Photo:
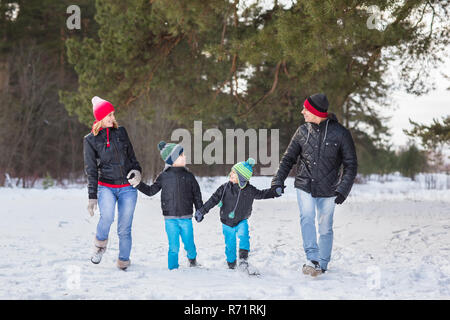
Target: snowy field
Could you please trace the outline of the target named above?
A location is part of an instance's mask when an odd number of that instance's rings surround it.
[[[298,210],[292,178],[288,178],[286,193],[279,199],[254,201],[253,215],[250,219],[251,251],[249,261],[262,272],[260,277],[252,277],[226,268],[223,237],[217,208],[213,209],[200,224],[193,222],[199,262],[205,267],[201,269],[187,267],[184,250],[180,252],[180,270],[167,271],[167,241],[158,195],[152,198],[139,194],[133,225],[133,248],[131,254],[132,265],[127,272],[119,271],[115,265],[118,253],[118,241],[115,222],[111,229],[110,242],[100,265],[89,262],[98,214],[91,218],[87,211],[87,192],[85,187],[39,189],[0,188],[0,252],[0,299],[450,299],[450,192],[443,176],[435,190],[426,190],[419,176],[418,183],[394,176],[391,181],[383,183],[372,181],[362,185],[355,185],[349,198],[343,205],[336,207],[334,219],[334,247],[328,273],[317,278],[306,277],[300,271],[305,258],[302,246]],[[204,201],[226,178],[202,179],[200,181]],[[270,177],[254,177],[251,182],[259,188],[269,187]]]

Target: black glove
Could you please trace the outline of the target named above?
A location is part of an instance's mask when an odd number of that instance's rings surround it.
[[[281,196],[284,192],[284,190],[285,186],[273,186],[272,189],[274,193],[275,197],[281,197]]]
[[[335,192],[336,197],[337,196],[335,200],[335,203],[338,204],[342,204],[345,200],[346,199],[343,195],[338,192]]]
[[[197,222],[201,222],[203,220],[204,216],[204,214],[199,210],[198,209],[195,213],[195,218]]]
[[[273,186],[270,188],[270,192],[269,192],[271,197],[276,198],[281,196],[281,187],[277,186]]]
[[[273,185],[272,188],[275,191],[276,197],[279,197],[284,193],[284,189],[287,187],[284,185]]]

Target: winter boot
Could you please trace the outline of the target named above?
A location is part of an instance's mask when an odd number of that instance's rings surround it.
[[[227,261],[228,267],[230,269],[235,269],[236,267],[236,261],[232,262],[231,263]]]
[[[95,236],[94,244],[95,246],[93,254],[91,258],[91,262],[95,264],[99,264],[102,258],[102,257],[106,250],[107,246],[108,239],[102,241],[98,240]]]
[[[248,255],[249,251],[244,249],[239,249],[239,268],[242,269],[247,269],[248,267]]]
[[[130,260],[125,261],[118,259],[117,262],[117,267],[122,270],[124,271],[128,268],[130,264]]]
[[[323,273],[319,263],[316,261],[312,260],[308,260],[306,264],[304,264],[302,270],[303,274],[308,275],[312,275],[310,276],[315,277]]]
[[[189,261],[189,266],[192,267],[197,267],[201,265],[197,262],[196,258],[192,258],[194,259],[188,259]]]

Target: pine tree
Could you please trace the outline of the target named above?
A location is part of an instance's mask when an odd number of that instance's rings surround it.
[[[442,118],[442,123],[437,119],[433,119],[433,124],[427,125],[420,124],[411,120],[408,121],[413,125],[413,129],[409,130],[404,130],[405,134],[414,137],[420,138],[423,146],[432,149],[436,148],[441,146],[450,145],[450,116]]]
[[[406,149],[401,151],[398,157],[398,167],[400,172],[403,176],[410,177],[413,181],[418,173],[422,172],[426,169],[427,161],[426,156],[424,152],[419,150],[413,143]]]
[[[389,92],[394,85],[386,69],[394,61],[400,61],[399,74],[407,91],[419,95],[429,90],[426,65],[437,65],[441,52],[449,42],[449,29],[446,19],[448,8],[448,1],[355,1],[350,0],[322,1],[307,0],[295,2],[292,6],[284,6],[275,1],[272,8],[263,8],[258,1],[244,9],[241,1],[215,0],[208,1],[192,0],[188,1],[96,0],[96,20],[99,26],[98,36],[67,40],[68,56],[79,76],[79,90],[60,92],[61,100],[69,111],[77,115],[82,122],[87,124],[92,121],[90,98],[94,95],[103,95],[117,105],[119,115],[134,114],[150,123],[161,113],[175,124],[192,128],[192,121],[201,119],[205,126],[216,126],[220,129],[232,127],[281,128],[281,153],[298,125],[303,121],[300,111],[306,97],[317,92],[326,92],[330,102],[330,111],[336,113],[340,121],[351,130],[358,149],[362,149],[365,157],[373,157],[371,150],[377,150],[388,144],[389,134],[385,119],[380,116],[380,111],[389,107]],[[373,14],[368,8],[374,4],[383,12],[389,12],[391,17],[383,31],[368,28],[368,21]],[[424,15],[432,17],[432,23],[425,23]]]
[[[40,177],[44,177],[47,173],[58,180],[81,174],[83,168],[81,144],[77,142],[85,130],[76,117],[71,117],[59,100],[58,91],[62,89],[76,89],[76,74],[73,69],[67,62],[65,48],[65,40],[69,37],[79,37],[83,35],[90,35],[89,30],[96,34],[92,2],[87,0],[77,1],[82,10],[82,30],[68,30],[66,26],[67,15],[66,10],[72,1],[28,0],[26,1],[0,1],[0,101],[0,153],[4,156],[0,157],[0,184],[1,186],[6,173],[18,178],[24,187],[31,186]]]

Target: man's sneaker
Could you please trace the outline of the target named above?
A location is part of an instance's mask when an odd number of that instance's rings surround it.
[[[321,274],[322,274],[322,270],[318,262],[313,260],[312,261],[308,260],[306,264],[304,264],[302,270],[303,274],[313,276],[311,277],[315,277]]]
[[[235,261],[231,263],[227,261],[228,267],[230,269],[235,269],[236,267],[236,261]]]

